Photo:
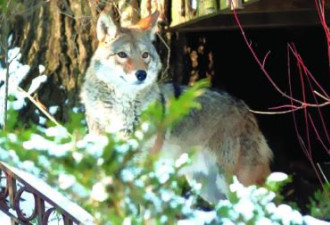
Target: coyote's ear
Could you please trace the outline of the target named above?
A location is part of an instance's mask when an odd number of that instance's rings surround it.
[[[157,21],[159,16],[159,11],[156,10],[154,13],[147,17],[143,18],[136,24],[133,27],[143,30],[149,33],[152,40],[154,40],[155,36],[156,30]]]
[[[111,39],[115,38],[120,28],[120,25],[114,21],[110,14],[103,12],[102,12],[99,17],[99,18],[97,22],[97,37],[99,41],[103,41],[105,39],[106,35],[110,36]]]

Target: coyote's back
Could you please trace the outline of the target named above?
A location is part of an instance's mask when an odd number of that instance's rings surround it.
[[[93,133],[101,134],[105,132],[120,132],[124,134],[128,134],[133,131],[139,122],[141,112],[152,103],[158,101],[166,109],[167,101],[185,91],[185,87],[178,87],[171,84],[157,84],[157,76],[161,66],[159,57],[152,43],[154,36],[153,28],[156,23],[158,12],[139,21],[136,25],[124,28],[114,22],[108,14],[102,13],[97,23],[97,33],[99,44],[86,73],[85,79],[81,92],[82,101],[86,109],[86,115],[89,131]],[[259,129],[256,119],[243,101],[234,98],[226,93],[207,91],[197,99],[203,107],[199,110],[193,110],[174,128],[165,133],[163,146],[160,158],[175,160],[183,153],[189,151],[196,146],[198,150],[193,156],[192,164],[180,170],[190,182],[193,179],[203,184],[202,197],[210,202],[215,203],[225,195],[227,186],[226,181],[227,177],[235,174],[242,183],[246,185],[258,183],[262,183],[265,177],[269,172],[269,164],[272,157],[272,153]]]

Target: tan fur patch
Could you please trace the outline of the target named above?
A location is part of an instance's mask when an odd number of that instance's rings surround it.
[[[269,166],[265,164],[251,165],[240,165],[242,164],[238,165],[235,171],[235,173],[241,183],[246,186],[255,184],[260,185],[264,184],[265,180],[265,178],[269,175],[270,171]]]

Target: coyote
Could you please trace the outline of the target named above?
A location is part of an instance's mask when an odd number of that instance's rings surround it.
[[[159,13],[157,11],[148,17],[142,19],[137,23],[128,27],[123,27],[112,19],[110,14],[102,12],[99,17],[97,24],[97,29],[98,46],[92,58],[81,89],[81,99],[86,111],[86,116],[89,132],[97,134],[102,134],[106,132],[119,132],[127,134],[132,133],[138,124],[141,112],[151,104],[157,101],[162,104],[165,110],[168,100],[179,95],[186,88],[182,86],[176,86],[172,84],[161,84],[156,80],[161,67],[160,58],[152,43],[155,38],[155,29]],[[269,164],[272,158],[272,152],[268,146],[265,139],[258,126],[256,119],[244,102],[233,97],[226,93],[207,90],[198,100],[202,107],[191,111],[180,123],[164,135],[163,147],[164,151],[160,151],[160,157],[176,160],[185,152],[195,146],[201,147],[193,156],[192,163],[181,169],[181,173],[185,175],[188,181],[196,180],[202,184],[201,197],[211,203],[217,203],[218,199],[226,198],[227,188],[226,178],[235,174],[243,185],[261,184],[270,171]]]

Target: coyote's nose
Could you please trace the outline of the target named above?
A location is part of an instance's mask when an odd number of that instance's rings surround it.
[[[146,79],[147,75],[146,71],[142,70],[137,70],[135,74],[137,78],[140,82],[144,81]]]

